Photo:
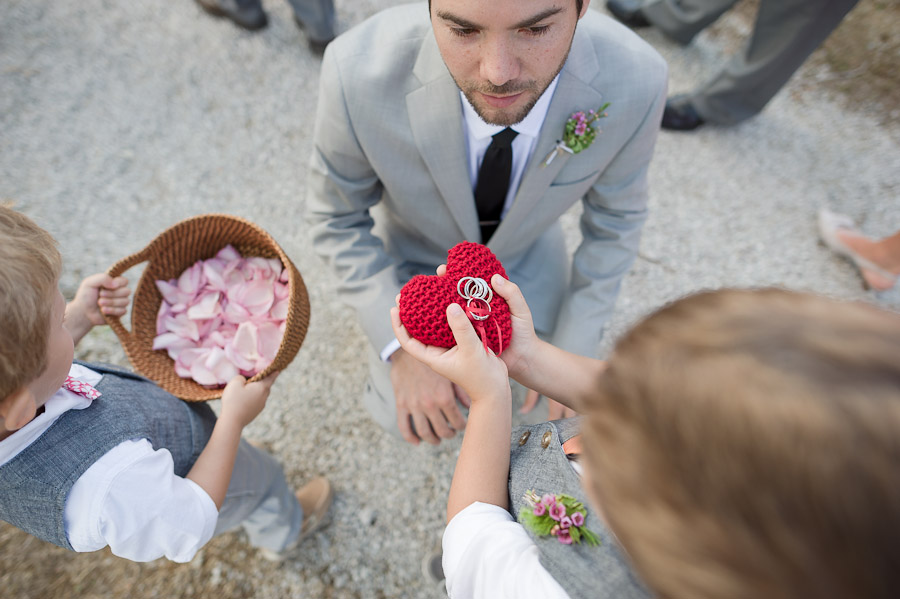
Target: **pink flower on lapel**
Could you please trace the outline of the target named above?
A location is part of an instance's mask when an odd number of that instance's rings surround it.
[[[518,516],[518,522],[538,536],[554,536],[561,543],[566,545],[579,544],[583,540],[589,545],[599,545],[601,541],[599,536],[584,525],[587,512],[583,503],[571,496],[563,494],[556,495],[550,494],[539,496],[533,489],[525,493],[524,497],[526,504],[520,510]]]

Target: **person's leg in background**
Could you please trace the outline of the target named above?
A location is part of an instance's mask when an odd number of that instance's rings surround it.
[[[735,124],[759,113],[810,55],[828,36],[859,0],[762,0],[752,34],[743,52],[736,54],[708,84],[685,97],[703,120],[723,125]]]

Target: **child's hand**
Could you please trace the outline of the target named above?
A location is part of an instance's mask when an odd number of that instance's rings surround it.
[[[501,358],[506,364],[512,377],[516,378],[518,374],[528,368],[527,363],[531,358],[538,339],[536,335],[530,310],[518,286],[500,275],[494,274],[490,282],[493,290],[507,301],[510,311],[512,332],[509,346],[505,348],[501,354]]]
[[[103,314],[118,316],[125,315],[129,302],[130,290],[127,286],[128,282],[123,276],[114,278],[105,273],[98,273],[85,278],[80,284],[72,301],[67,304],[65,315],[65,324],[71,333],[76,344],[92,327],[105,324]]]
[[[226,386],[223,393],[220,420],[229,420],[234,422],[242,428],[254,420],[264,407],[272,385],[280,372],[276,372],[259,381],[248,384],[244,376],[236,375]]]
[[[491,277],[490,283],[493,290],[507,301],[510,310],[512,330],[510,345],[504,348],[501,354],[501,358],[506,364],[509,370],[509,375],[516,379],[518,373],[527,368],[527,363],[533,353],[535,344],[538,340],[534,327],[531,312],[518,286],[500,275],[496,274]],[[440,264],[436,270],[436,274],[443,277],[446,273],[446,264]]]
[[[392,326],[402,348],[413,357],[429,366],[433,370],[463,388],[474,403],[484,398],[509,396],[509,384],[506,365],[488,349],[487,351],[462,308],[454,302],[447,307],[447,319],[457,345],[449,349],[427,346],[409,335],[399,318],[399,308],[395,307],[391,310]]]
[[[80,284],[75,296],[70,305],[78,306],[92,325],[96,326],[105,324],[104,314],[119,316],[124,315],[128,307],[130,291],[127,279],[123,277],[114,278],[105,273],[98,273],[85,278]]]

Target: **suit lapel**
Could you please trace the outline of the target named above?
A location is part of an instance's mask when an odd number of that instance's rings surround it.
[[[436,185],[465,238],[474,241],[479,239],[480,232],[473,193],[470,183],[467,162],[468,151],[464,131],[458,88],[449,73],[441,57],[433,36],[429,35],[425,39],[414,67],[414,73],[423,85],[409,93],[406,98],[407,109],[414,141]]]
[[[520,234],[522,225],[528,220],[556,177],[568,161],[578,158],[566,152],[559,152],[549,165],[544,166],[546,159],[561,138],[566,122],[575,111],[600,108],[602,96],[589,84],[599,71],[599,62],[588,37],[576,35],[568,59],[562,71],[539,136],[522,178],[513,204],[488,244],[492,248],[502,248],[504,244],[515,240]]]

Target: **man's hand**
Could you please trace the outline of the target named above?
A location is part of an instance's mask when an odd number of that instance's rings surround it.
[[[434,445],[440,444],[440,438],[452,438],[456,432],[465,428],[466,421],[458,407],[454,386],[451,382],[408,354],[402,349],[398,349],[391,357],[391,377],[396,400],[398,428],[406,441],[417,446],[420,439]],[[469,397],[460,397],[465,402]]]
[[[399,318],[399,309],[395,307],[391,311],[392,325],[405,353],[402,359],[412,359],[420,362],[442,377],[446,377],[463,388],[473,406],[480,398],[485,401],[491,401],[497,398],[509,400],[509,385],[506,365],[490,351],[486,351],[468,318],[458,304],[453,303],[448,306],[447,313],[448,322],[457,344],[449,349],[425,345],[409,335]],[[442,415],[454,426],[454,422],[449,420],[446,410],[440,410],[428,418],[433,425],[438,416]],[[450,400],[454,411],[459,412],[453,397]],[[400,398],[398,394],[398,406],[400,406]],[[398,419],[401,412],[398,408]]]
[[[85,278],[80,284],[72,301],[67,304],[65,314],[65,325],[71,334],[76,344],[93,327],[105,324],[104,314],[119,316],[124,315],[128,307],[130,290],[127,286],[128,281],[123,277],[114,278],[105,273],[98,273]]]
[[[548,420],[555,420],[563,418],[570,418],[578,415],[575,411],[551,399],[547,398],[548,408]],[[538,403],[541,395],[536,391],[528,389],[526,395],[525,402],[519,411],[522,415],[528,413],[534,409]]]
[[[220,420],[231,422],[242,428],[251,423],[264,407],[272,385],[280,372],[276,372],[259,381],[248,383],[244,377],[239,375],[233,377],[226,386],[223,393]]]

